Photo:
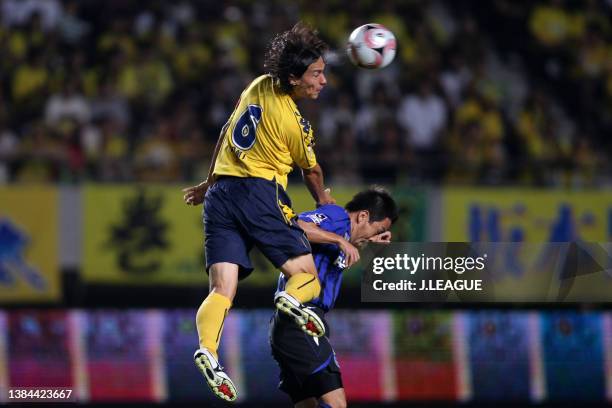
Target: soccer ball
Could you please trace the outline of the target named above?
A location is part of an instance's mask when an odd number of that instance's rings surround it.
[[[347,46],[347,54],[352,63],[357,66],[368,69],[379,69],[385,67],[391,63],[395,56],[396,50],[396,40],[394,34],[381,24],[369,23],[361,26],[355,29],[350,35]]]

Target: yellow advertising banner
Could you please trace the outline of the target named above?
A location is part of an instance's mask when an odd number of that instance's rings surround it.
[[[82,267],[85,280],[89,282],[128,284],[180,284],[199,283],[204,284],[203,241],[201,214],[202,207],[187,207],[183,202],[180,186],[168,186],[152,185],[140,186],[135,184],[118,186],[108,185],[87,185],[82,190],[84,238]]]
[[[58,220],[58,193],[55,188],[40,186],[0,187],[0,303],[59,301],[61,294],[61,283],[58,256],[59,251]]]
[[[612,192],[590,191],[565,192],[560,190],[522,189],[443,189],[443,240],[460,242],[489,241],[509,242],[522,241],[531,243],[576,241],[603,242],[612,241]]]
[[[443,240],[449,242],[494,242],[513,243],[504,247],[511,248],[511,253],[489,253],[489,262],[495,262],[500,273],[494,278],[499,282],[499,292],[504,293],[507,300],[533,299],[529,294],[531,290],[539,290],[545,284],[549,289],[548,301],[579,301],[612,302],[612,277],[609,273],[612,253],[607,243],[612,241],[612,191],[582,191],[570,192],[558,190],[514,189],[444,189],[443,194],[443,209],[442,220]],[[564,246],[557,243],[579,243]]]
[[[204,234],[202,220],[202,206],[193,207],[183,204],[181,186],[139,185],[112,186],[104,185],[89,185],[83,188],[84,240],[83,272],[85,280],[91,283],[196,285],[207,285],[207,276],[204,270]],[[278,277],[278,272],[255,248],[250,254],[255,270],[241,285],[262,286],[274,285]],[[296,212],[314,208],[314,202],[304,186],[290,186],[289,191]],[[346,203],[358,189],[352,188],[334,190],[334,196],[340,205]]]

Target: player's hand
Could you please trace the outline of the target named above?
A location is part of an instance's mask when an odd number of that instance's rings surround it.
[[[185,203],[188,205],[198,205],[203,203],[206,192],[212,183],[208,182],[209,181],[205,181],[195,186],[189,187],[182,190],[185,193],[183,198]]]
[[[319,201],[316,204],[317,207],[328,204],[336,204],[336,200],[331,196],[331,190],[332,189],[328,188],[323,191],[323,194],[319,197]]]
[[[382,243],[387,244],[391,243],[392,235],[391,231],[386,231],[382,233],[374,236],[369,239],[370,242]]]
[[[338,244],[341,250],[345,254],[346,260],[347,268],[359,261],[360,257],[359,250],[353,245],[349,241],[342,239]]]

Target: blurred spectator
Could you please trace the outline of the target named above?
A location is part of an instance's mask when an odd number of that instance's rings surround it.
[[[418,84],[418,93],[406,95],[402,101],[397,112],[397,120],[404,133],[404,142],[414,154],[416,168],[412,170],[415,176],[422,178],[430,175],[436,180],[440,175],[440,142],[442,133],[446,127],[447,115],[447,108],[442,98],[433,92],[433,85],[430,79],[425,79]]]
[[[10,181],[11,168],[14,164],[14,162],[17,158],[19,150],[19,140],[14,132],[7,127],[3,119],[0,118],[0,184],[4,184]]]
[[[576,53],[575,74],[581,82],[580,109],[581,119],[588,124],[596,123],[597,119],[599,106],[604,99],[605,90],[602,86],[607,67],[612,67],[612,45],[606,43],[602,33],[595,27],[589,27],[585,36],[582,40]],[[591,125],[588,129],[592,129]]]
[[[352,182],[379,177],[403,181],[404,172],[420,181],[455,180],[474,183],[522,182],[542,184],[605,183],[610,181],[610,166],[596,157],[610,155],[612,143],[607,136],[612,125],[612,28],[609,3],[593,0],[575,4],[557,0],[522,3],[499,0],[488,2],[437,0],[423,3],[385,0],[376,5],[361,1],[353,7],[347,2],[296,4],[237,2],[228,5],[184,0],[177,2],[82,2],[75,0],[0,0],[0,121],[3,134],[0,144],[0,178],[7,180],[86,180],[122,181],[138,179],[173,181],[197,176],[210,159],[218,133],[249,78],[262,71],[263,49],[273,32],[282,31],[300,19],[311,21],[332,45],[327,72],[329,83],[317,108],[308,107],[301,113],[315,125],[319,158],[332,167],[331,179]],[[373,20],[392,29],[398,41],[397,59],[383,70],[362,70],[349,64],[342,50],[351,29]],[[547,93],[544,103],[539,95],[526,96],[533,83]],[[596,153],[591,167],[587,158]]]
[[[122,131],[122,127],[120,123],[111,119],[107,119],[102,122],[101,129],[101,151],[89,150],[89,157],[93,166],[97,168],[95,172],[95,177],[102,181],[129,181],[133,179],[131,170],[129,153],[130,149],[128,138]]]
[[[181,47],[177,49],[173,56],[173,67],[177,75],[178,79],[188,84],[198,83],[202,76],[207,70],[212,60],[212,51],[209,44],[204,38],[201,27],[196,26],[188,28],[186,33],[183,38]]]
[[[317,144],[321,147],[321,153],[334,146],[333,140],[335,135],[337,135],[341,128],[354,126],[355,122],[355,111],[353,101],[348,93],[341,92],[338,96],[337,102],[332,105],[321,118],[319,124],[319,128]]]
[[[453,48],[464,58],[471,63],[476,63],[482,60],[484,51],[486,47],[484,42],[487,36],[481,33],[477,22],[471,15],[464,15],[460,22],[459,28],[453,42]]]
[[[130,107],[125,97],[118,92],[113,82],[107,81],[100,87],[99,94],[91,102],[91,115],[94,120],[109,120],[114,121],[122,127],[128,126],[130,123]]]
[[[504,135],[503,123],[501,115],[494,100],[491,96],[484,96],[476,90],[472,84],[469,89],[465,100],[458,108],[455,114],[455,124],[460,126],[469,122],[478,122],[485,138],[489,140],[499,140],[503,139]]]
[[[386,125],[391,125],[395,120],[394,115],[395,113],[392,107],[396,105],[386,92],[384,86],[380,85],[373,90],[372,98],[364,103],[355,116],[355,129],[360,142],[359,146],[364,150],[368,150],[370,146],[378,144],[382,137],[381,133]]]
[[[41,19],[42,25],[46,31],[54,29],[57,25],[62,13],[62,6],[60,1],[56,0],[2,0],[1,12],[3,25],[8,27],[15,26],[20,26],[24,24],[34,15],[39,15]]]
[[[563,0],[550,0],[545,4],[538,4],[534,9],[529,19],[529,28],[536,39],[543,45],[547,47],[557,47],[564,44],[568,40],[578,37],[584,26],[584,21],[578,16],[571,14],[563,5]]]
[[[471,80],[472,75],[461,56],[457,54],[452,54],[449,59],[449,64],[445,70],[440,75],[440,83],[449,104],[452,109],[456,108],[461,101],[464,90]]]
[[[178,146],[174,135],[171,123],[167,118],[162,118],[158,122],[153,130],[145,136],[143,142],[137,146],[134,156],[134,163],[135,173],[138,179],[145,181],[168,181],[177,180],[179,173]]]
[[[127,63],[119,74],[119,87],[122,93],[138,104],[154,107],[160,106],[173,89],[173,81],[167,65],[154,50],[149,48],[139,55],[134,63]]]
[[[206,177],[210,165],[210,161],[215,147],[212,142],[207,142],[199,128],[193,127],[181,132],[181,138],[178,144],[178,156],[180,164],[181,179],[186,180],[194,180]]]
[[[18,66],[14,72],[12,82],[12,96],[16,110],[20,113],[19,116],[24,121],[31,120],[42,108],[44,97],[48,91],[49,81],[49,75],[42,55],[31,53],[26,62]]]
[[[574,167],[573,178],[571,182],[572,186],[582,187],[595,185],[599,176],[598,172],[597,172],[601,165],[599,155],[592,149],[592,143],[587,135],[579,135],[582,136],[575,139],[575,145],[573,148],[573,163]]]
[[[418,86],[418,93],[406,95],[402,101],[397,113],[398,122],[402,127],[406,134],[406,139],[409,145],[416,150],[430,150],[435,149],[441,133],[446,123],[447,115],[447,109],[442,98],[437,95],[433,92],[433,85],[430,80],[422,80]]]
[[[60,179],[59,178],[61,164],[65,157],[65,152],[64,147],[61,142],[57,137],[51,135],[42,123],[34,123],[26,132],[21,151],[20,159],[17,168],[16,180],[23,182],[48,182]]]
[[[409,168],[409,155],[405,152],[401,137],[401,133],[398,126],[392,121],[387,121],[378,125],[381,130],[376,143],[367,150],[367,160],[362,160],[362,179],[367,183],[387,183],[392,184],[396,183],[400,174],[404,175]]]
[[[327,150],[323,155],[324,164],[326,172],[334,183],[354,185],[359,183],[361,180],[358,169],[358,164],[364,160],[360,160],[360,153],[356,144],[357,139],[353,127],[348,124],[340,124],[336,130],[332,145],[334,147]]]
[[[523,143],[526,161],[524,169],[527,171],[524,175],[539,185],[551,184],[551,167],[557,162],[560,157],[560,147],[557,140],[554,136],[555,125],[553,119],[550,105],[545,95],[541,92],[535,92],[528,99],[523,110],[519,116],[517,127],[517,132]]]
[[[89,121],[91,117],[91,111],[86,99],[78,90],[77,80],[73,79],[66,83],[60,93],[52,95],[46,103],[45,112],[45,120],[47,124],[52,127],[58,125],[62,120],[71,119],[75,120],[79,124],[83,124]]]
[[[481,170],[484,164],[483,139],[483,132],[481,124],[476,120],[471,120],[456,126],[449,139],[448,148],[450,159],[448,174],[446,178],[447,182],[455,184],[476,184],[481,177]]]
[[[386,94],[395,98],[400,97],[398,85],[400,81],[399,77],[400,73],[398,67],[392,64],[381,71],[371,71],[363,69],[358,70],[355,74],[356,76],[357,96],[359,100],[366,101],[372,97],[375,89],[382,86]]]
[[[75,45],[79,43],[84,35],[86,35],[90,30],[90,25],[79,17],[79,5],[78,1],[74,0],[66,3],[64,12],[59,21],[58,27],[62,38],[67,44]]]
[[[56,128],[63,150],[60,165],[61,174],[59,175],[60,181],[69,182],[81,182],[85,180],[86,172],[86,158],[81,139],[81,129],[77,121],[69,119],[63,119]]]

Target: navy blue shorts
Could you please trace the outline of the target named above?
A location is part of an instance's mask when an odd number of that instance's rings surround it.
[[[275,182],[259,178],[221,177],[206,193],[204,205],[204,214],[206,262],[207,271],[214,263],[227,262],[239,265],[239,278],[242,279],[250,274],[253,269],[249,256],[250,249],[255,245],[277,269],[291,258],[311,252],[311,248],[303,230],[297,225],[297,218],[291,209],[291,201],[282,187]]]

